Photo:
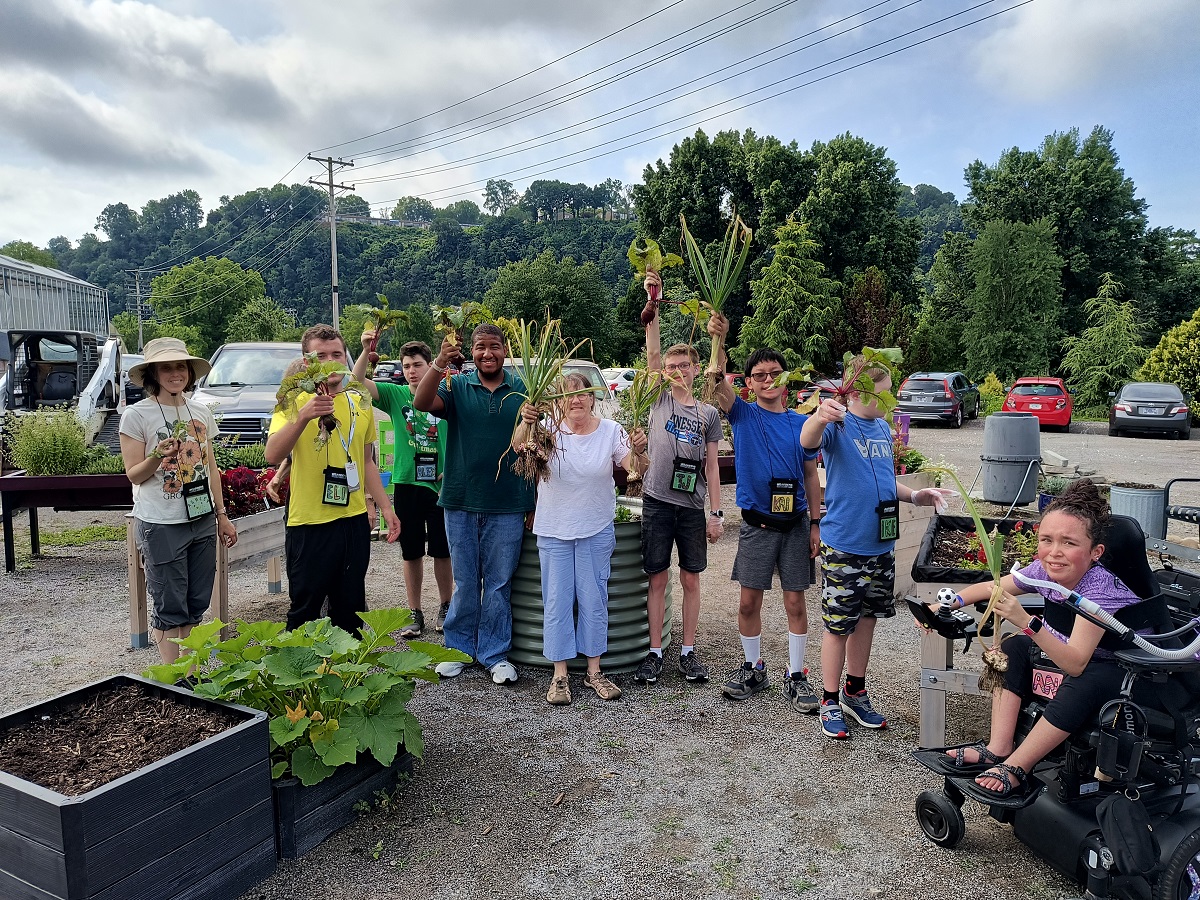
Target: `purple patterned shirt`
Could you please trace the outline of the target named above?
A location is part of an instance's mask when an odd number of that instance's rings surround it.
[[[1114,614],[1120,609],[1137,603],[1142,600],[1116,576],[1104,567],[1095,563],[1083,576],[1074,591],[1094,603],[1106,612]],[[1048,603],[1066,603],[1058,593],[1041,587],[1034,587],[1023,581],[1022,574],[1032,579],[1052,581],[1039,560],[1035,559],[1018,573],[1014,573],[1014,579],[1023,590],[1040,594]],[[1097,647],[1093,654],[1093,659],[1111,659],[1115,655],[1111,652]],[[1043,627],[1063,643],[1067,643],[1068,637],[1045,625]]]

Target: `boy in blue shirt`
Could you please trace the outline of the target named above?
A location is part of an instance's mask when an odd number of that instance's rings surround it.
[[[815,713],[820,702],[806,678],[804,663],[808,626],[804,592],[812,583],[812,562],[820,545],[819,518],[810,516],[814,505],[819,508],[820,489],[814,452],[805,452],[799,440],[808,417],[786,409],[787,386],[772,387],[774,380],[785,371],[785,358],[774,349],[762,348],[751,353],[745,364],[745,378],[756,398],[753,404],[741,400],[723,377],[716,386],[716,401],[732,425],[737,477],[736,501],[743,514],[732,578],[740,584],[738,627],[746,662],[731,674],[721,691],[730,700],[745,700],[768,686],[768,677],[761,653],[761,611],[765,590],[773,587],[773,574],[778,568],[788,622],[789,662],[783,681],[783,694],[798,712]],[[726,334],[729,322],[719,314],[710,317],[708,332],[715,337]]]
[[[898,502],[935,507],[944,492],[933,487],[914,491],[895,480],[891,428],[874,395],[865,397],[856,391],[849,394],[847,407],[828,397],[802,427],[801,442],[806,450],[820,450],[826,470],[825,512],[821,532],[823,642],[820,717],[823,733],[836,740],[849,737],[843,712],[868,729],[886,728],[886,718],[873,708],[864,684],[876,622],[895,615],[894,588],[895,572],[894,545],[898,532]],[[877,393],[891,389],[891,373],[884,367],[866,369]],[[856,371],[864,362],[860,356],[846,369]],[[843,667],[846,671],[845,685],[840,685]]]

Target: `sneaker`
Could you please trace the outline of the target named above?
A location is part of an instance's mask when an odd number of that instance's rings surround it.
[[[731,674],[722,689],[723,695],[730,699],[739,701],[748,699],[768,686],[768,678],[763,661],[760,659],[755,665],[745,661],[741,667]]]
[[[617,686],[602,673],[598,672],[594,674],[587,673],[583,680],[584,685],[594,691],[600,699],[607,701],[615,700],[621,697],[622,693],[621,689]]]
[[[502,660],[492,665],[489,669],[493,682],[497,684],[515,683],[518,679],[518,674],[516,669],[511,663],[506,660]]]
[[[887,727],[886,718],[874,709],[865,690],[853,695],[848,695],[843,687],[839,694],[840,708],[864,727],[875,729],[883,729]]]
[[[820,706],[820,699],[807,679],[808,670],[805,669],[794,675],[785,672],[782,688],[782,692],[789,703],[797,712],[809,714],[817,712]]]
[[[696,653],[693,651],[686,654],[681,654],[678,664],[678,669],[684,676],[686,681],[694,683],[705,682],[709,680],[710,674],[709,668],[700,662]]]
[[[840,707],[836,702],[821,702],[819,706],[822,731],[826,736],[838,740],[844,740],[849,738],[847,726]]]
[[[551,685],[547,693],[547,702],[553,705],[569,705],[572,699],[570,690],[569,679],[567,676],[552,677]]]
[[[465,669],[468,663],[457,661],[447,661],[437,664],[434,671],[440,676],[444,678],[453,678],[459,676]]]
[[[448,602],[440,604],[439,611],[435,625],[435,632],[439,633],[443,633],[446,620],[450,604]]]
[[[655,684],[663,673],[663,661],[661,656],[650,651],[633,675],[634,681],[640,684]]]
[[[401,638],[409,638],[418,637],[422,634],[424,627],[424,619],[422,610],[411,610],[412,614],[413,620],[410,624],[401,629],[400,634]]]

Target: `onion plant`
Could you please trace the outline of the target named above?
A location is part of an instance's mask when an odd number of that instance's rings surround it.
[[[638,369],[629,387],[620,394],[621,418],[627,429],[647,428],[651,409],[676,380],[676,375],[667,373],[663,370],[652,370]],[[636,454],[633,458],[633,466],[627,475],[626,496],[640,496],[642,474],[637,469],[637,459]]]

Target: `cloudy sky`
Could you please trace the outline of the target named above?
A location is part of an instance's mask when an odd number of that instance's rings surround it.
[[[1115,132],[1115,145],[1155,224],[1200,229],[1200,181],[1195,174],[1200,123],[1200,4],[1197,0],[661,0],[346,0],[333,4],[313,0],[0,0],[0,244],[17,237],[42,245],[55,234],[78,240],[108,203],[123,201],[134,207],[186,188],[198,190],[208,211],[225,195],[321,174],[306,153],[354,158],[356,166],[338,176],[378,209],[405,195],[424,195],[440,206],[465,197],[477,200],[488,177],[506,177],[521,190],[536,176],[593,184],[609,177],[638,182],[643,168],[697,128],[748,128],[805,146],[849,130],[887,148],[905,184],[930,183],[964,198],[962,169],[976,158],[993,163],[1008,146],[1034,149],[1049,132],[1102,125]]]

